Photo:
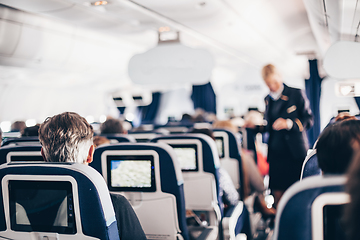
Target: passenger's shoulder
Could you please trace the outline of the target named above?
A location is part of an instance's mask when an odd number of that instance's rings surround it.
[[[303,95],[304,90],[298,88],[290,87],[286,85],[285,84],[284,93],[285,93],[290,96],[299,96]]]
[[[119,194],[110,193],[110,196],[113,203],[115,202],[118,203],[128,203],[128,201],[123,195]]]
[[[287,86],[289,85],[284,84],[284,89],[288,91],[301,92],[302,90],[298,88]]]

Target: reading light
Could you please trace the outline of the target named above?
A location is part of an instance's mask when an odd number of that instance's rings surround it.
[[[351,83],[345,84],[339,84],[339,91],[340,95],[345,96],[354,96],[355,94],[355,85]]]
[[[343,96],[346,96],[352,92],[353,87],[351,86],[341,86],[340,91]]]
[[[162,32],[169,32],[170,31],[170,27],[166,26],[164,27],[160,27],[158,31],[161,33]]]
[[[109,3],[106,1],[97,1],[90,4],[96,6],[106,5]]]

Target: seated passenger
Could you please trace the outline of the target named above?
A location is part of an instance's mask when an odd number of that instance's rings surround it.
[[[21,132],[21,136],[23,137],[38,136],[38,132],[39,128],[40,125],[37,125],[33,126],[24,128]]]
[[[239,200],[239,194],[236,189],[232,181],[230,175],[227,173],[228,172],[220,167],[219,172],[219,180],[220,190],[221,188],[220,194],[223,200],[224,204],[228,205],[229,206],[235,206],[238,204]],[[191,130],[190,129],[189,133],[200,133],[209,136],[215,141],[215,138],[213,134],[212,130],[204,128],[205,129],[197,129],[195,128]]]
[[[268,208],[265,202],[263,194],[265,190],[263,179],[258,169],[252,156],[244,151],[241,151],[244,179],[245,198],[254,193],[256,197],[255,204],[259,209],[263,216],[263,218],[271,217],[275,215],[276,211],[274,208]],[[218,121],[213,124],[213,128],[220,128],[229,130],[235,134],[238,132],[238,128],[229,120],[225,121]]]
[[[42,146],[41,152],[45,161],[52,162],[74,162],[88,165],[92,160],[94,151],[93,138],[93,128],[84,118],[75,113],[70,112],[66,112],[46,119],[43,124],[40,125],[39,134],[39,139]],[[126,239],[130,240],[137,239],[146,239],[145,234],[133,209],[125,197],[118,194],[114,195],[110,194],[113,204],[117,221],[120,239],[122,240]]]
[[[110,140],[105,137],[101,136],[94,136],[93,141],[93,145],[94,143],[95,148],[101,145],[108,144],[110,144]]]
[[[318,164],[320,168],[324,174],[344,174],[347,170],[355,151],[360,149],[360,120],[347,120],[334,123],[323,130],[318,139],[316,146],[317,152]]]
[[[125,134],[128,132],[124,129],[123,125],[120,120],[112,118],[110,118],[105,121],[105,122],[101,124],[100,128],[101,134]]]
[[[360,223],[360,190],[359,192],[360,186],[360,152],[358,151],[349,167],[348,176],[348,180],[346,186],[346,190],[350,195],[350,203],[345,206],[343,218],[344,222],[343,227],[344,225],[345,232],[347,236],[347,240],[356,240],[360,239],[360,233],[359,229]]]
[[[357,120],[357,118],[349,113],[350,112],[342,112],[340,113],[335,117],[334,122],[337,122],[345,120]]]
[[[16,122],[12,123],[11,128],[11,132],[20,132],[27,127],[26,126],[26,125],[24,121],[14,121]]]

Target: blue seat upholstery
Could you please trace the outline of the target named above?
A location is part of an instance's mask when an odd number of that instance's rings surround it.
[[[324,230],[323,228],[324,222],[328,222],[331,220],[325,217],[329,215],[323,215],[324,206],[333,205],[342,205],[348,203],[350,198],[348,194],[344,192],[344,185],[346,181],[346,176],[328,176],[317,176],[309,177],[300,182],[298,182],[291,186],[285,193],[280,201],[277,211],[273,240],[286,240],[290,239],[294,240],[313,239],[323,239]]]
[[[41,145],[31,145],[25,146],[21,145],[19,146],[15,146],[7,145],[9,146],[4,146],[0,148],[0,164],[7,163],[5,162],[9,162],[14,158],[18,158],[23,159],[22,161],[42,160],[41,151]]]
[[[35,239],[56,239],[56,234],[62,235],[63,233],[58,230],[52,230],[48,232],[42,232],[32,233],[27,230],[12,230],[14,222],[18,223],[18,214],[22,214],[22,218],[28,221],[32,229],[36,227],[32,221],[39,221],[38,217],[34,218],[30,218],[31,212],[23,210],[26,206],[19,208],[16,204],[16,222],[13,221],[14,215],[9,215],[9,208],[11,214],[11,194],[6,192],[14,190],[11,186],[11,182],[21,181],[21,185],[27,183],[31,185],[34,181],[43,183],[50,182],[45,189],[45,193],[50,190],[53,193],[59,190],[56,186],[60,183],[70,184],[71,193],[62,193],[64,199],[58,209],[54,224],[50,223],[49,225],[70,227],[70,223],[68,221],[75,222],[76,234],[70,232],[71,239],[90,239],[119,240],[118,230],[112,203],[110,197],[106,184],[101,175],[92,168],[83,164],[71,163],[48,163],[42,162],[36,163],[24,162],[18,163],[7,163],[0,166],[1,191],[2,193],[0,201],[0,236],[9,239],[33,239],[34,236],[39,236]],[[42,202],[48,200],[53,205],[57,202],[49,200],[55,194],[44,194],[43,188],[33,185],[32,194],[42,194]],[[37,197],[26,197],[31,195],[24,190],[19,191],[17,196],[15,193],[16,198],[23,199],[22,196],[32,199]],[[65,224],[55,225],[56,220],[65,221]],[[40,204],[38,199],[29,202],[29,204]],[[47,211],[43,216],[47,216],[51,212]],[[14,201],[18,204],[21,201]],[[45,207],[49,207],[48,203]]]
[[[313,149],[308,151],[308,154],[305,159],[302,168],[301,176],[300,178],[301,180],[308,177],[312,176],[321,175],[322,173],[321,169],[319,168],[318,163],[316,152],[316,149]]]
[[[39,138],[37,137],[21,137],[17,138],[7,138],[3,141],[1,146],[14,145],[30,145],[39,144],[40,146]]]
[[[240,188],[240,199],[244,200],[244,193],[243,188],[241,188],[243,180],[243,176],[242,161],[240,153],[239,145],[234,134],[232,132],[225,129],[214,129],[214,134],[215,138],[219,137],[223,138],[224,144],[224,150],[223,148],[224,154],[224,159],[233,159],[237,160],[237,171],[237,175],[236,177],[238,182],[234,182],[234,184],[239,190]],[[232,164],[231,163],[230,168],[224,168],[229,172],[230,176],[232,176],[231,172],[231,168]]]
[[[129,132],[128,135],[134,138],[135,138],[136,142],[148,142],[155,137],[160,135],[160,133],[148,131],[141,132],[137,131],[138,132]]]
[[[175,236],[181,231],[181,235],[185,240],[189,240],[188,230],[186,224],[186,216],[182,177],[180,167],[176,165],[178,163],[173,161],[174,157],[173,150],[165,144],[143,143],[121,143],[112,145],[102,146],[96,148],[93,161],[90,165],[98,171],[107,179],[108,168],[106,160],[106,156],[140,156],[149,154],[153,154],[159,158],[154,157],[156,192],[141,192],[141,196],[136,200],[131,199],[137,197],[138,192],[124,191],[120,192],[127,197],[132,205],[148,238],[152,238],[153,234],[160,235],[164,234],[168,231]],[[167,208],[166,203],[161,203],[162,199],[170,199],[174,199],[174,204]],[[176,233],[171,232],[172,229],[167,229],[165,224],[170,224],[174,222]],[[147,204],[154,206],[151,208],[146,208]],[[174,218],[168,218],[175,212]],[[151,211],[156,211],[152,216]],[[155,204],[163,204],[162,206]],[[164,215],[161,214],[165,210]],[[136,206],[140,203],[141,206]]]
[[[114,143],[131,142],[136,142],[135,138],[126,134],[102,134],[98,136],[100,136],[106,137],[108,139],[112,142],[113,139],[114,141]]]

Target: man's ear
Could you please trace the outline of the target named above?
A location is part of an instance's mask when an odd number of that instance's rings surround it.
[[[41,149],[41,154],[45,162],[47,162],[43,149],[43,146]]]
[[[88,164],[92,162],[93,161],[93,157],[95,149],[95,146],[93,145],[92,144],[89,150],[88,156],[86,161]]]

